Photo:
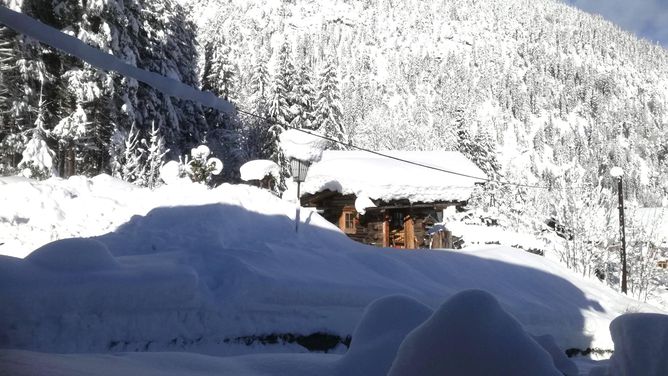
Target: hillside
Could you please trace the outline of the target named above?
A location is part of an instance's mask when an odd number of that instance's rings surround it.
[[[665,192],[668,85],[668,51],[635,37],[604,20],[555,1],[466,1],[428,2],[404,0],[400,1],[304,1],[263,3],[205,1],[192,8],[200,26],[200,46],[224,44],[234,77],[232,96],[245,109],[257,108],[258,94],[252,85],[258,65],[265,61],[273,80],[277,80],[280,48],[288,42],[294,67],[305,67],[313,78],[329,62],[334,61],[340,82],[342,123],[355,144],[376,149],[402,149],[421,150],[458,148],[467,137],[476,142],[492,139],[502,165],[501,172],[511,180],[563,186],[584,180],[596,186],[611,166],[620,165],[630,172],[628,194],[647,204],[659,205]],[[581,177],[566,172],[582,168]]]

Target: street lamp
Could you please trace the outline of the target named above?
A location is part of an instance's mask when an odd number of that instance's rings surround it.
[[[310,166],[310,162],[301,160],[294,158],[290,158],[290,163],[291,173],[295,182],[297,182],[297,203],[296,214],[295,229],[298,233],[298,227],[300,219],[300,209],[301,205],[300,200],[300,184],[305,181],[309,166]]]
[[[301,129],[290,129],[281,133],[279,137],[281,148],[286,156],[290,161],[291,173],[295,182],[297,182],[297,199],[296,222],[296,231],[298,231],[300,208],[300,184],[305,181],[309,166],[313,163],[320,161],[323,153],[329,142],[326,138],[314,132]]]
[[[627,270],[626,251],[625,228],[623,193],[623,170],[619,167],[613,167],[610,171],[611,176],[617,179],[618,187],[618,198],[619,220],[620,227],[619,231],[621,242],[621,251],[622,273],[621,289],[623,293],[627,294]]]

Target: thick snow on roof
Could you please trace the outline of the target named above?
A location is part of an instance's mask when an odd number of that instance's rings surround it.
[[[475,183],[482,183],[487,177],[476,165],[459,152],[451,151],[390,151],[382,153],[393,157],[408,160],[433,167],[479,178],[478,179],[447,173],[360,151],[324,151],[321,161],[310,167],[304,187],[304,193],[315,193],[326,190],[336,191],[346,194],[365,195],[372,199],[387,201],[399,199],[407,199],[411,202],[464,201],[469,199]]]
[[[329,141],[315,135],[315,132],[311,133],[294,129],[290,129],[280,134],[280,145],[287,158],[294,158],[302,161],[313,162],[319,161],[325,148],[329,145]]]
[[[240,168],[241,179],[244,181],[256,180],[260,180],[269,175],[271,175],[278,178],[279,174],[279,169],[278,165],[274,162],[270,160],[252,160],[242,165]]]

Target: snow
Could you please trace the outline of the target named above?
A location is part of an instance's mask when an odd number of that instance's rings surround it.
[[[120,265],[117,261],[110,253],[105,245],[93,239],[75,238],[58,240],[43,246],[32,252],[26,259],[32,264],[49,270],[67,272],[84,272],[120,269]]]
[[[160,178],[167,184],[176,184],[181,181],[184,181],[185,179],[180,177],[181,171],[179,162],[175,161],[167,161],[164,165],[160,167]]]
[[[615,346],[615,352],[610,359],[607,373],[602,373],[610,376],[631,375],[659,376],[668,374],[668,359],[666,355],[668,351],[668,315],[641,313],[633,313],[621,316],[612,321],[610,329]]]
[[[366,211],[367,208],[371,208],[376,207],[375,203],[367,196],[363,194],[359,194],[354,203],[355,209],[359,214],[364,215]]]
[[[244,185],[225,184],[212,190],[195,183],[168,184],[150,191],[103,175],[91,179],[80,177],[39,181],[16,177],[0,177],[0,244],[0,283],[0,348],[13,349],[0,351],[0,363],[8,362],[26,375],[30,369],[53,369],[53,374],[125,373],[132,374],[194,374],[211,372],[256,375],[283,374],[357,375],[383,375],[389,368],[404,335],[420,325],[435,308],[465,289],[482,289],[495,297],[500,309],[487,298],[478,296],[464,306],[488,307],[487,312],[467,313],[470,319],[498,320],[507,324],[503,311],[510,313],[531,336],[551,335],[555,341],[541,346],[556,354],[555,348],[613,348],[608,326],[615,317],[628,310],[654,312],[658,310],[626,297],[593,280],[585,279],[551,260],[503,246],[469,247],[463,251],[442,250],[409,252],[367,246],[348,239],[338,228],[312,211],[300,218],[300,232],[294,233],[295,204],[278,199],[271,192]],[[307,335],[320,332],[353,339],[347,354],[293,354],[306,350],[295,343],[241,345],[246,338],[275,334]],[[477,336],[487,335],[471,322],[465,330]],[[526,338],[520,335],[517,344],[503,344],[525,351]],[[503,335],[519,335],[506,325],[502,326]],[[177,350],[202,354],[171,354]],[[153,354],[126,354],[137,350]],[[560,369],[559,361],[546,356]],[[293,352],[279,355],[268,352]]]
[[[247,162],[240,167],[240,173],[242,181],[261,180],[267,176],[272,176],[276,179],[278,179],[279,173],[279,169],[278,165],[274,162],[270,160],[253,160],[248,162]]]
[[[194,148],[191,149],[191,155],[194,159],[198,159],[205,160],[209,157],[210,153],[210,149],[205,145],[199,145],[198,147]]]
[[[115,71],[126,77],[130,77],[147,84],[167,95],[191,101],[232,114],[237,112],[233,104],[220,98],[209,92],[203,92],[173,79],[129,65],[113,55],[108,54],[88,45],[76,38],[35,20],[24,14],[16,12],[0,5],[0,21],[17,32],[35,39],[78,58],[95,67],[107,71]]]
[[[611,167],[610,174],[611,176],[616,178],[620,178],[624,175],[623,171],[621,167],[616,166],[612,168]]]
[[[524,330],[519,322],[504,310],[493,296],[483,290],[468,290],[456,294],[447,301],[426,321],[408,335],[400,347],[388,376],[433,375],[461,375],[476,376],[499,375],[546,375],[562,376],[560,372],[554,367],[552,359]]]
[[[412,298],[404,296],[389,296],[374,301],[366,308],[363,316],[353,334],[350,349],[340,360],[343,374],[348,375],[370,376],[375,375],[382,376],[387,375],[401,343],[408,333],[420,325],[433,313],[432,309]]]
[[[543,349],[549,353],[552,358],[554,366],[565,376],[577,376],[579,373],[578,369],[574,362],[569,359],[565,354],[564,350],[559,348],[551,335],[534,336],[533,338]]]
[[[280,134],[280,144],[283,151],[287,158],[292,158],[307,162],[315,162],[319,161],[325,148],[329,145],[330,141],[327,140],[307,132],[294,129],[290,129]]]
[[[25,149],[22,153],[22,159],[18,166],[25,166],[30,163],[39,168],[45,169],[50,172],[51,172],[53,165],[52,154],[45,141],[38,137],[33,137],[28,142]]]
[[[407,199],[411,202],[460,201],[468,200],[476,183],[483,183],[487,176],[476,166],[459,152],[449,151],[388,151],[383,153],[392,157],[411,161],[435,168],[451,171],[457,174],[448,173],[376,155],[362,151],[332,151],[328,150],[323,153],[321,161],[311,166],[304,185],[304,193],[315,193],[326,190],[336,191],[345,194],[365,195],[374,200],[389,201],[399,199]],[[456,175],[458,174],[468,175],[473,177]]]

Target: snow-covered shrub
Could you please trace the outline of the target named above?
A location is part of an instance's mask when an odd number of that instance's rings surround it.
[[[337,364],[341,369],[341,374],[365,376],[382,376],[386,375],[391,366],[400,345],[408,333],[424,322],[433,313],[432,309],[410,297],[399,295],[394,295],[377,299],[367,306],[353,334],[350,348]]]
[[[556,369],[550,356],[523,328],[517,320],[501,308],[497,300],[490,294],[481,290],[468,290],[458,293],[449,299],[426,321],[410,333],[402,343],[389,373],[390,376],[400,376],[419,375],[423,376],[449,375],[486,376],[491,375],[562,376],[561,372]]]
[[[633,313],[617,317],[610,325],[610,331],[615,347],[615,351],[611,358],[608,367],[601,367],[594,369],[590,375],[607,376],[635,375],[652,376],[668,375],[668,359],[665,355],[668,351],[668,315],[645,313]]]
[[[156,127],[152,125],[149,141],[144,138],[139,139],[140,133],[133,125],[125,140],[121,145],[121,151],[118,156],[118,170],[117,175],[124,180],[142,186],[152,188],[158,185],[160,180],[160,169],[163,164],[164,155],[170,150],[165,148],[165,143],[164,139],[160,134],[160,127]]]
[[[188,167],[186,170],[191,180],[198,183],[208,183],[210,180],[212,175],[217,175],[221,173],[223,169],[223,164],[221,160],[215,157],[209,158],[210,152],[209,148],[205,145],[201,145],[191,150],[192,159],[186,163]]]
[[[44,140],[39,134],[35,133],[26,146],[22,154],[22,159],[18,166],[22,170],[21,174],[26,177],[41,180],[43,180],[53,175],[53,151],[51,151]]]
[[[171,161],[160,167],[159,171],[160,177],[165,183],[170,184],[176,182],[180,179],[187,177],[193,182],[206,184],[210,182],[212,175],[217,175],[221,173],[223,169],[223,164],[220,159],[213,157],[209,157],[210,151],[206,145],[201,145],[191,150],[191,160],[187,155],[183,158],[179,158],[179,161]]]

